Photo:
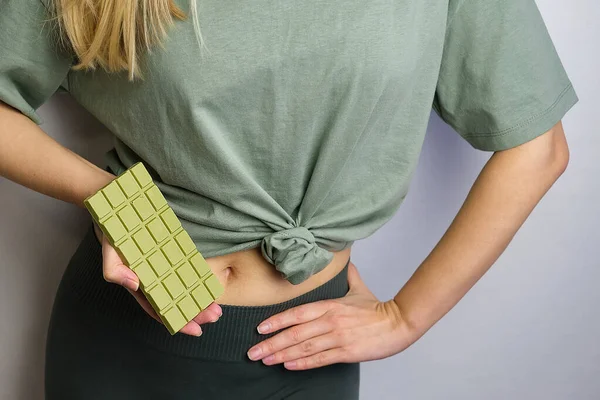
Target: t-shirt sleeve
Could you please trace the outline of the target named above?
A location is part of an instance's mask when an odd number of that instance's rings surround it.
[[[68,52],[61,50],[56,41],[56,31],[53,26],[54,23],[45,5],[39,0],[5,0],[1,2],[0,19],[0,100],[20,111],[38,125],[44,121],[36,111],[49,97],[61,87],[67,76],[73,59]]]
[[[534,0],[490,0],[484,1],[462,0],[450,0],[447,29],[440,71],[433,103],[433,108],[439,116],[476,149],[488,151],[498,151],[514,147],[529,141],[551,129],[579,99],[557,53],[538,8]]]

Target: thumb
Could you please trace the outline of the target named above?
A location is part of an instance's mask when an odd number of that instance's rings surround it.
[[[116,251],[108,241],[105,235],[103,235],[102,240],[103,273],[104,279],[108,282],[117,284],[137,292],[139,285],[139,280],[136,274],[128,267],[124,264]]]
[[[351,262],[349,262],[348,269],[348,278],[349,290],[354,292],[359,291],[370,291],[360,276],[358,270],[355,265]]]

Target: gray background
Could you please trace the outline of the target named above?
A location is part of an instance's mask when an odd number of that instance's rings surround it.
[[[600,170],[598,160],[600,115],[595,97],[600,91],[598,50],[600,6],[592,0],[537,0],[560,55],[581,100],[563,121],[572,155],[568,169],[538,205],[499,260],[454,309],[408,350],[388,359],[362,364],[361,399],[474,399],[580,399],[600,399],[600,325],[596,308],[600,299],[600,233]],[[41,399],[43,395],[43,359],[45,335],[53,297],[63,270],[90,221],[83,209],[35,193],[0,177],[0,399]],[[408,198],[392,220],[372,236],[355,244],[352,257],[369,287],[383,300],[391,299],[441,237],[463,201],[471,185],[491,153],[475,151],[433,114],[419,164]],[[67,96],[56,95],[39,110],[47,122],[41,127],[65,146],[95,162],[102,163],[103,152],[110,147],[109,132]]]

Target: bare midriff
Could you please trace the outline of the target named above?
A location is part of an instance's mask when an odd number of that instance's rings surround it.
[[[237,252],[221,256],[205,258],[207,262],[225,289],[223,295],[219,297],[217,303],[227,305],[267,305],[282,302],[304,294],[327,282],[339,273],[345,266],[350,256],[351,247],[337,252],[333,252],[334,256],[329,265],[300,284],[294,285],[285,279],[262,255],[260,247]]]

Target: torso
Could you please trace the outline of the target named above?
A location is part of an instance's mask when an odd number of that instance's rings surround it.
[[[351,247],[335,253],[331,263],[321,271],[315,274],[305,281],[297,285],[292,284],[282,277],[280,273],[269,263],[263,258],[259,247],[252,249],[236,252],[221,256],[206,258],[207,263],[224,287],[224,292],[216,302],[220,304],[253,306],[273,304],[283,302],[306,293],[330,280],[342,270],[350,258]],[[100,240],[100,232],[95,228],[96,237]]]
[[[200,26],[210,52],[200,52],[190,21],[174,24],[163,49],[157,49],[141,60],[146,80],[128,82],[126,73],[110,74],[101,71],[71,71],[67,85],[73,97],[115,135],[115,149],[107,157],[108,165],[116,176],[137,162],[145,162],[157,185],[202,254],[226,288],[222,304],[264,304],[287,300],[320,285],[341,270],[347,261],[353,241],[366,238],[390,220],[406,196],[420,154],[436,88],[444,42],[448,0],[353,0],[343,3],[312,0],[304,2],[224,2],[213,0],[198,3]],[[280,277],[280,271],[296,277],[307,271],[314,275],[296,286]],[[325,263],[323,253],[314,244],[336,255],[327,267],[313,274]],[[283,239],[273,240],[272,234],[283,232]]]

